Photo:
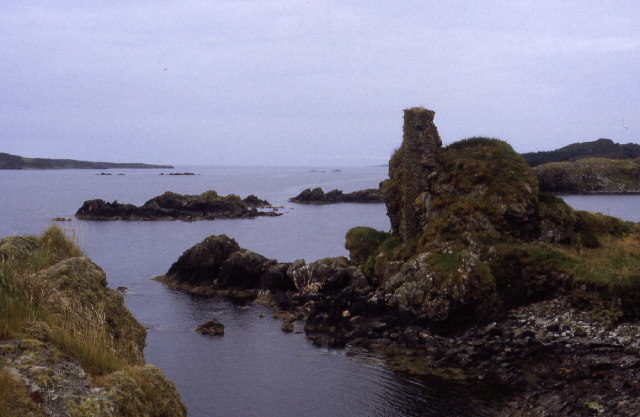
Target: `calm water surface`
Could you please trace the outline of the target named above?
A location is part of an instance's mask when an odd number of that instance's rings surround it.
[[[284,334],[268,310],[261,306],[239,307],[225,301],[195,297],[170,290],[149,278],[165,272],[183,251],[209,235],[224,233],[236,239],[241,246],[281,261],[303,258],[309,261],[331,256],[345,255],[344,234],[352,226],[363,225],[388,230],[389,224],[383,205],[346,204],[322,206],[305,206],[288,203],[287,199],[307,187],[339,188],[347,192],[376,186],[386,175],[386,168],[344,169],[340,172],[312,172],[306,168],[187,168],[201,176],[158,176],[160,170],[113,170],[126,176],[96,176],[96,171],[72,170],[50,171],[0,171],[0,235],[38,233],[51,224],[51,217],[71,217],[84,200],[95,198],[140,204],[153,196],[168,190],[183,193],[200,193],[208,189],[245,196],[252,193],[286,208],[282,217],[194,222],[90,222],[74,220],[63,225],[76,236],[85,253],[106,271],[110,287],[127,286],[126,303],[134,315],[149,329],[145,354],[148,362],[158,366],[176,383],[192,417],[230,416],[300,417],[336,416],[481,416],[484,411],[456,387],[434,380],[412,377],[391,371],[376,357],[361,351],[330,350],[313,347],[302,334]],[[575,208],[594,210],[640,222],[640,196],[570,197],[564,197]],[[226,324],[225,336],[220,338],[204,337],[193,332],[194,327],[214,316]]]

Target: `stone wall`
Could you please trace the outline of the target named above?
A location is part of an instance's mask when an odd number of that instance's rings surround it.
[[[424,191],[423,197],[428,198],[429,186],[437,172],[439,166],[438,154],[442,144],[436,127],[433,123],[435,112],[427,109],[416,107],[404,110],[404,121],[402,150],[403,154],[402,163],[402,169],[404,173],[404,182],[401,186],[403,190],[404,201],[400,231],[401,236],[406,239],[416,235],[420,230],[420,217],[416,204],[416,200]]]

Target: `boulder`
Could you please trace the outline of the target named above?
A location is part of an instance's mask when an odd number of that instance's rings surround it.
[[[195,331],[201,334],[206,335],[214,335],[219,336],[224,335],[224,325],[214,318],[196,327]]]
[[[363,274],[345,257],[337,257],[335,258],[326,258],[307,264],[297,261],[292,264],[287,273],[291,278],[297,290],[301,293],[311,294],[329,290],[342,288],[346,286],[366,286],[367,282]]]
[[[240,250],[240,247],[235,240],[223,234],[210,236],[184,252],[171,266],[166,275],[183,283],[206,283],[213,284],[218,277],[223,264],[232,254]]]

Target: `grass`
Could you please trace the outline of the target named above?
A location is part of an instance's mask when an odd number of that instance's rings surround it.
[[[27,389],[23,384],[4,369],[0,369],[0,416],[5,417],[22,417],[26,415],[41,416],[37,406],[31,400]]]
[[[46,337],[65,354],[79,361],[85,370],[93,375],[107,374],[123,367],[123,362],[115,352],[111,337],[107,331],[103,313],[86,308],[80,308],[71,302],[70,308],[62,309],[63,313],[53,314],[47,307],[47,300],[55,290],[50,284],[36,277],[35,273],[68,258],[82,256],[82,252],[73,241],[67,238],[62,230],[55,226],[46,231],[41,235],[28,237],[37,244],[37,248],[23,257],[15,258],[0,262],[0,339],[23,338],[34,338],[29,329],[35,323],[45,323]]]
[[[607,290],[613,295],[623,295],[640,294],[640,240],[637,235],[619,236],[600,236],[601,246],[597,248],[579,248],[558,246],[558,250],[571,257],[580,260],[573,268],[576,282],[588,284]]]

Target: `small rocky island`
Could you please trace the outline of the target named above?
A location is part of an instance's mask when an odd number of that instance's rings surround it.
[[[64,236],[60,229],[53,227],[40,236],[0,238],[0,416],[64,417],[123,417],[142,416],[185,417],[187,413],[173,382],[167,379],[158,368],[146,364],[143,355],[147,331],[125,307],[123,297],[118,291],[108,288],[105,273]]]
[[[368,347],[384,354],[391,365],[405,371],[451,379],[489,397],[496,416],[640,416],[640,252],[640,226],[604,215],[574,210],[558,197],[541,191],[534,170],[506,143],[495,139],[471,138],[442,147],[432,112],[421,107],[404,110],[404,142],[391,158],[388,179],[380,185],[391,223],[391,234],[359,226],[345,235],[350,257],[281,263],[242,248],[226,235],[212,236],[184,252],[160,280],[173,287],[194,293],[258,301],[273,306],[285,323],[303,321],[306,335],[319,345],[338,347],[348,345]]]
[[[125,169],[139,169],[162,168],[175,168],[170,165],[158,165],[139,163],[124,163],[102,162],[82,161],[70,159],[29,158],[16,155],[12,155],[7,153],[0,153],[0,169],[9,170],[38,169],[46,170],[49,169],[110,169],[114,168]]]
[[[260,216],[277,216],[281,215],[276,209],[271,207],[270,203],[255,196],[251,195],[243,199],[236,195],[219,196],[215,191],[210,190],[198,195],[184,195],[171,192],[166,192],[149,200],[141,206],[111,202],[106,202],[100,199],[85,201],[80,209],[74,214],[78,218],[84,220],[97,220],[101,221],[120,220],[138,221],[175,220],[193,221],[202,220],[212,220],[222,218],[254,218]],[[270,211],[258,210],[262,208]]]
[[[317,188],[311,189],[309,188],[304,190],[296,196],[289,199],[290,202],[305,204],[323,204],[346,203],[383,203],[382,196],[379,189],[370,189],[360,190],[348,193],[343,193],[343,191],[335,189],[325,193],[321,188]]]

